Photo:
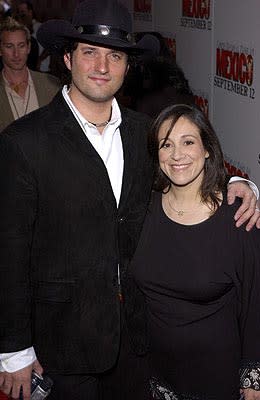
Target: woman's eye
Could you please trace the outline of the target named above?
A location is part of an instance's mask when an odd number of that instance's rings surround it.
[[[191,140],[187,140],[183,143],[186,145],[191,145],[195,143]]]
[[[171,143],[167,142],[163,143],[161,143],[163,144],[159,147],[163,149],[168,149],[172,147]]]

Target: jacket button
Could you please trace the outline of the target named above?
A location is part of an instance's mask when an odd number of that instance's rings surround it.
[[[125,221],[125,217],[120,217],[118,220],[119,223],[123,223]]]

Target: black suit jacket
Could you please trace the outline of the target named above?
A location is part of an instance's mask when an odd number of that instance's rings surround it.
[[[138,301],[139,295],[128,276],[127,267],[135,249],[146,210],[152,183],[152,169],[146,146],[146,135],[150,122],[145,116],[126,109],[122,110],[122,123],[120,127],[124,154],[124,168],[122,192],[118,210],[107,172],[103,162],[82,131],[63,98],[60,92],[50,104],[30,114],[10,125],[0,136],[0,266],[1,298],[0,311],[0,352],[11,352],[34,346],[39,360],[48,371],[80,373],[103,372],[114,365],[118,354],[120,334],[120,304],[118,298],[117,268],[120,263],[122,284],[125,298],[126,313],[130,320],[128,328],[134,349],[139,353],[145,352],[145,338],[143,322],[143,303]]]

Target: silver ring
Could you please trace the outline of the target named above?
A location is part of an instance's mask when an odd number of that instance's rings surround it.
[[[260,210],[257,206],[255,209],[255,211],[260,212]]]

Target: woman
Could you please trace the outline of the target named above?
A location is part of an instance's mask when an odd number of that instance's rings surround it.
[[[151,373],[151,391],[153,399],[239,400],[241,394],[247,400],[260,399],[260,245],[260,232],[256,230],[249,232],[235,227],[233,216],[237,205],[227,206],[225,187],[226,177],[220,145],[212,127],[203,113],[194,106],[176,105],[163,110],[155,121],[150,137],[150,147],[158,168],[158,173],[155,185],[158,191],[153,193],[140,241],[133,262],[133,271],[135,279],[146,298],[151,347],[150,357]]]

